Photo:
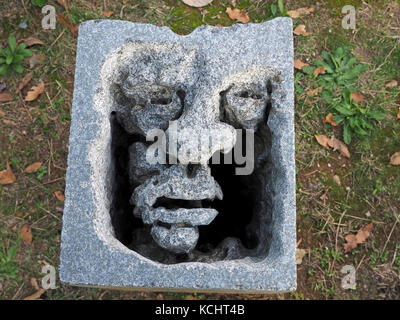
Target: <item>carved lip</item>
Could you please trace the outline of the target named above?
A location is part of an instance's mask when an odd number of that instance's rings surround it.
[[[150,210],[147,215],[145,223],[153,224],[159,222],[169,225],[173,225],[175,224],[182,227],[194,226],[203,225],[207,225],[211,223],[217,215],[218,211],[212,208],[195,208],[189,209],[185,208],[169,209],[162,207],[158,207]]]

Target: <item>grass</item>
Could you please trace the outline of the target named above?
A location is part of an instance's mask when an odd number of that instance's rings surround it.
[[[296,72],[296,96],[295,115],[296,137],[297,221],[299,248],[310,249],[298,269],[298,291],[282,295],[241,295],[129,292],[101,289],[71,287],[57,282],[58,289],[47,291],[41,298],[50,299],[267,299],[283,298],[299,300],[308,299],[399,299],[400,245],[400,226],[398,222],[400,209],[400,167],[388,166],[390,155],[400,150],[400,122],[396,118],[400,100],[400,88],[387,89],[384,84],[394,79],[400,82],[400,47],[398,35],[400,16],[399,1],[350,1],[357,9],[356,31],[341,29],[341,11],[344,1],[326,0],[315,6],[314,1],[302,0],[298,1],[283,1],[288,10],[314,5],[315,13],[295,19],[295,25],[305,24],[310,36],[295,36],[295,57],[314,66],[324,50],[330,52],[341,46],[349,47],[349,54],[368,67],[366,71],[352,81],[352,85],[365,96],[371,108],[378,107],[384,111],[384,119],[374,123],[374,129],[364,136],[355,136],[349,146],[352,159],[345,159],[335,152],[323,148],[316,143],[314,134],[334,135],[341,139],[341,127],[333,127],[320,121],[331,111],[329,103],[319,95],[308,97],[306,92],[319,86],[316,78]],[[12,6],[0,4],[0,10],[6,12],[7,18],[0,21],[1,46],[5,47],[9,34],[19,39],[35,36],[46,43],[29,48],[35,53],[44,56],[45,60],[31,69],[27,62],[23,62],[26,72],[33,72],[33,79],[26,88],[11,101],[0,104],[0,109],[5,115],[0,120],[0,170],[4,169],[7,160],[17,178],[15,183],[0,188],[0,298],[5,299],[21,299],[35,292],[30,278],[42,279],[41,269],[45,262],[58,267],[63,202],[55,197],[54,192],[64,190],[76,48],[76,39],[64,25],[57,23],[55,30],[41,30],[41,10],[27,2],[12,1]],[[94,1],[74,1],[74,5],[67,10],[54,1],[46,1],[73,24],[90,19],[105,18],[102,11],[114,11],[110,19],[121,19],[170,27],[176,33],[187,34],[202,24],[229,26],[233,24],[224,10],[232,4],[227,0],[215,0],[203,9],[189,8],[179,0],[110,2]],[[278,1],[237,1],[237,8],[245,9],[253,22],[261,22],[272,18],[271,5]],[[374,228],[369,239],[349,253],[343,251],[344,236],[355,232],[373,220]],[[341,289],[341,267],[351,264],[356,270],[356,290]],[[46,90],[35,102],[23,102],[27,88],[44,80]],[[32,225],[33,245],[27,245],[19,237],[20,226],[25,223]],[[21,78],[17,73],[7,78],[0,78],[0,82],[6,82],[8,92],[13,93]],[[43,162],[40,171],[30,174],[23,173],[26,166],[37,161]],[[27,18],[28,29],[19,29],[18,25]],[[340,176],[340,186],[333,180],[334,175]]]

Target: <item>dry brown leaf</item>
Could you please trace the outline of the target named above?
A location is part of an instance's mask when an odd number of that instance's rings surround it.
[[[307,63],[302,62],[300,59],[296,59],[294,62],[294,68],[300,70],[305,66],[309,66],[309,64]]]
[[[0,118],[4,117],[5,116],[5,112],[1,110],[0,111]]]
[[[104,11],[103,14],[105,17],[111,17],[109,16],[113,15],[114,11]]]
[[[38,291],[31,295],[23,299],[26,300],[38,300],[43,294],[46,290],[44,289],[39,289]]]
[[[318,95],[321,91],[322,93],[323,87],[318,87],[318,88],[311,90],[306,91],[307,96],[312,97]]]
[[[333,115],[334,114],[330,113],[322,120],[323,124],[328,123],[332,125],[333,126],[337,126],[337,124],[334,119],[333,116]]]
[[[244,9],[238,9],[236,8],[232,10],[230,7],[227,7],[226,12],[228,15],[230,19],[235,20],[242,23],[248,23],[250,20],[249,16],[246,13]]]
[[[356,248],[358,244],[364,243],[366,239],[368,239],[371,234],[371,233],[373,226],[373,222],[371,222],[371,223],[363,227],[358,231],[356,235],[352,234],[347,235],[346,234],[345,239],[347,243],[344,244],[344,248],[345,252],[346,253],[350,252],[352,249]]]
[[[56,197],[58,200],[63,202],[65,199],[65,197],[63,193],[61,192],[63,191],[55,191],[54,193]]]
[[[299,25],[299,26],[295,28],[293,32],[295,35],[299,35],[306,36],[310,34],[306,32],[306,29],[305,25]]]
[[[13,98],[13,96],[9,93],[0,93],[0,102],[8,102],[12,100]]]
[[[339,150],[342,156],[349,158],[351,157],[350,153],[345,143],[344,143],[338,139],[333,136],[332,136],[330,140],[328,142],[328,146],[329,146],[335,150],[333,151]]]
[[[389,164],[392,165],[400,165],[400,152],[397,152],[395,153],[391,156]]]
[[[400,119],[400,107],[399,107],[397,115],[397,119]]]
[[[34,54],[33,56],[28,59],[30,68],[32,69],[35,65],[42,63],[45,59],[45,57],[41,55],[37,54]]]
[[[398,84],[399,83],[395,80],[393,80],[385,84],[385,88],[393,88],[397,86]]]
[[[6,166],[6,170],[0,171],[0,184],[3,185],[14,183],[16,180],[16,178],[9,165],[8,161],[7,160]]]
[[[333,136],[330,138],[324,135],[314,135],[318,143],[322,146],[326,148],[331,147],[334,151],[339,150],[339,151],[343,157],[349,158],[351,157],[350,153],[346,145],[341,141]]]
[[[20,231],[20,237],[24,242],[26,244],[31,244],[32,242],[32,230],[29,224],[27,223],[26,223],[22,225]]]
[[[36,278],[32,277],[30,280],[30,282],[33,288],[38,291],[40,290],[40,287],[39,286]]]
[[[307,251],[308,250],[302,249],[296,249],[296,264],[299,265],[302,263],[302,260],[305,255],[306,255]]]
[[[313,73],[314,77],[316,77],[320,74],[325,74],[326,70],[324,66],[320,66],[316,68]]]
[[[211,3],[214,0],[182,0],[184,3],[190,6],[195,7],[203,7]]]
[[[37,162],[33,163],[27,167],[24,171],[26,173],[33,173],[37,172],[40,168],[42,164],[42,162]]]
[[[338,185],[339,185],[340,187],[341,183],[340,179],[338,175],[334,175],[333,178],[334,182]]]
[[[311,8],[299,8],[295,10],[289,10],[287,13],[290,17],[294,19],[304,15],[307,15],[313,12],[314,12],[314,8],[310,7]]]
[[[40,45],[44,45],[45,43],[39,39],[31,36],[32,37],[24,38],[26,39],[22,39],[17,43],[23,42],[21,43],[25,43],[26,47],[29,47],[37,44]]]
[[[315,137],[318,143],[322,146],[326,148],[328,148],[328,143],[330,139],[327,136],[323,135],[315,135]]]
[[[33,73],[31,72],[27,74],[26,74],[23,79],[22,79],[18,85],[16,92],[17,93],[19,93],[31,80],[33,76]]]
[[[69,29],[70,29],[72,35],[76,38],[78,35],[78,30],[79,24],[74,26],[69,22],[68,21],[65,17],[59,14],[57,16],[57,20],[63,25]]]
[[[43,81],[41,81],[37,86],[33,86],[27,93],[26,98],[25,96],[25,101],[34,101],[38,96],[44,92],[44,88],[45,86]]]
[[[356,92],[352,92],[350,96],[351,99],[358,103],[359,103],[365,100],[365,97],[361,94]]]

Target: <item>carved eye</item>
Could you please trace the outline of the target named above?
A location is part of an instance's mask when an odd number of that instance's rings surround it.
[[[266,108],[268,103],[267,94],[268,96],[268,91],[260,84],[253,84],[245,87],[236,86],[234,85],[226,91],[220,93],[221,97],[220,112],[220,121],[228,123],[237,128],[251,129],[255,130],[260,122],[264,120]]]

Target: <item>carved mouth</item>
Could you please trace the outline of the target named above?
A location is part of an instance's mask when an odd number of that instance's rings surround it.
[[[149,212],[145,223],[154,224],[165,227],[169,229],[172,225],[176,225],[179,227],[191,227],[201,225],[208,225],[215,218],[218,213],[219,212],[211,207],[212,199],[194,200],[173,199],[165,197],[160,197]]]
[[[169,210],[184,209],[208,208],[211,208],[212,200],[211,199],[195,200],[173,199],[165,197],[159,197],[153,206],[153,208],[158,208],[162,207]]]

